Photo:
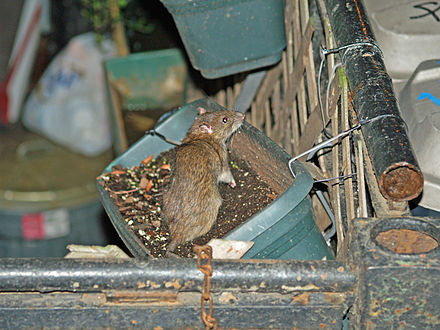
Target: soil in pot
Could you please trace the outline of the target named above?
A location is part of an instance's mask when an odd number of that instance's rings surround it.
[[[172,164],[175,148],[160,154],[156,158],[152,155],[144,160],[139,166],[128,168],[116,166],[112,168],[112,172],[101,175],[97,180],[109,193],[114,202],[118,207],[124,219],[136,235],[146,246],[152,257],[165,257],[169,240],[169,233],[167,224],[161,218],[162,194],[170,181]],[[207,234],[179,246],[174,252],[181,257],[194,257],[193,248],[194,244],[202,245],[207,243],[213,238],[220,238],[271,203],[278,196],[255,172],[246,162],[236,158],[231,153],[229,157],[231,170],[238,186],[232,188],[226,184],[220,183],[219,188],[223,201],[215,224]]]

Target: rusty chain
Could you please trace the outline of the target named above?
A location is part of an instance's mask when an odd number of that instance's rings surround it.
[[[211,246],[207,245],[200,246],[198,245],[194,245],[194,251],[197,256],[198,267],[200,271],[204,274],[204,277],[202,286],[201,305],[202,319],[207,329],[217,329],[217,320],[212,316],[213,308],[213,300],[212,296],[210,292],[211,286],[211,278],[213,271],[211,264],[212,254],[212,250]],[[208,313],[206,313],[205,306],[206,301],[208,301],[209,305]],[[202,259],[204,261],[202,264]]]

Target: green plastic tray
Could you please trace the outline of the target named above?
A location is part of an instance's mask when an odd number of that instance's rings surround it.
[[[182,53],[178,48],[167,49],[133,54],[128,56],[110,59],[104,62],[105,81],[106,91],[112,125],[113,146],[117,155],[121,154],[127,147],[127,133],[125,132],[123,114],[132,111],[141,111],[153,118],[157,118],[166,111],[185,103],[187,82],[188,78],[187,65]]]

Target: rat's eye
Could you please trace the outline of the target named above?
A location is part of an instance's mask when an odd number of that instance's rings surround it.
[[[223,123],[227,123],[228,122],[228,118],[226,117],[225,116],[222,120]]]

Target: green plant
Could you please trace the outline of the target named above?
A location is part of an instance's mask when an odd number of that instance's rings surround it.
[[[98,43],[102,41],[104,36],[112,31],[114,24],[121,21],[126,29],[143,33],[150,33],[154,31],[154,25],[149,23],[141,14],[133,15],[133,11],[129,16],[126,12],[128,5],[133,1],[127,0],[114,0],[118,9],[118,13],[115,17],[111,10],[112,0],[81,0],[81,15],[86,18],[89,19],[92,24]]]

